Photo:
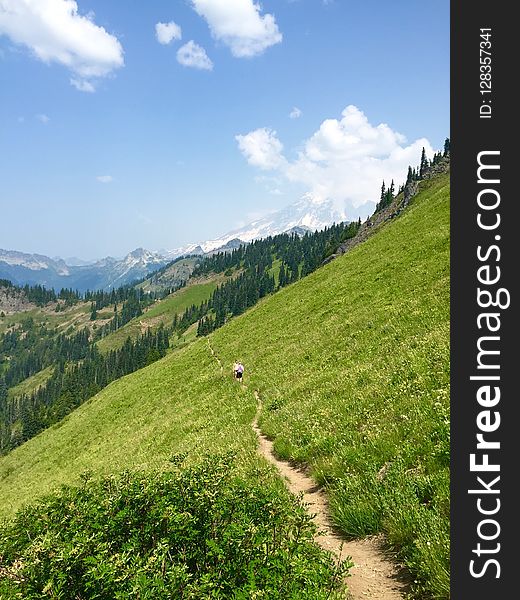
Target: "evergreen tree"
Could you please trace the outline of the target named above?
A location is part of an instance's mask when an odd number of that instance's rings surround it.
[[[425,148],[423,146],[422,150],[420,166],[419,173],[419,177],[421,180],[424,176],[428,167],[428,160],[426,156]]]
[[[283,262],[282,263],[280,267],[278,284],[280,288],[285,286],[286,284],[286,275],[285,268]]]
[[[0,378],[0,411],[2,411],[2,407],[3,407],[5,402],[8,398],[7,387],[4,380]]]

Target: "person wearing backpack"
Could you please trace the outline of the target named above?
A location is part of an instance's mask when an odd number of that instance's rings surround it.
[[[236,361],[233,368],[234,374],[235,379],[241,381],[243,376],[244,371],[244,367],[241,361]]]

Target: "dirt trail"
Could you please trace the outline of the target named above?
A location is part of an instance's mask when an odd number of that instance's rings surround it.
[[[350,556],[354,563],[347,581],[350,600],[404,600],[406,592],[406,586],[402,571],[385,553],[382,538],[378,536],[354,541],[346,541],[334,529],[331,523],[328,502],[325,494],[305,472],[276,457],[273,450],[273,442],[263,435],[258,426],[258,420],[262,407],[261,398],[256,390],[257,410],[252,426],[259,439],[259,453],[275,466],[285,480],[288,488],[295,496],[303,492],[303,502],[308,506],[308,510],[317,526],[319,533],[316,537],[316,542],[324,549],[332,553],[340,560]]]
[[[219,364],[221,374],[223,374],[224,370],[222,362],[214,350],[209,339],[209,337],[207,340],[209,349],[211,354]]]
[[[382,536],[375,536],[360,540],[346,541],[334,528],[331,522],[329,506],[325,492],[301,469],[292,466],[289,462],[278,459],[273,451],[273,442],[262,433],[257,423],[262,409],[262,404],[259,392],[254,392],[257,403],[257,409],[252,425],[259,442],[258,450],[260,455],[276,467],[291,492],[296,495],[302,493],[304,502],[318,528],[318,534],[315,539],[320,546],[341,560],[350,556],[354,564],[347,579],[348,589],[347,600],[405,600],[408,589],[406,572],[391,559],[385,551]],[[211,354],[218,363],[222,375],[225,371],[222,362],[214,350],[208,337],[208,346]],[[242,383],[243,389],[248,388]]]

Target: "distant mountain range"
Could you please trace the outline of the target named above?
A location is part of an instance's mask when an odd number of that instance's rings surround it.
[[[208,255],[218,251],[231,250],[244,243],[285,232],[295,232],[301,235],[308,231],[320,230],[334,222],[338,223],[347,220],[344,213],[335,209],[332,202],[315,203],[308,196],[303,198],[287,207],[215,239],[197,243],[166,251],[151,251],[139,248],[131,252],[122,259],[107,257],[94,262],[89,262],[76,258],[64,260],[58,257],[52,258],[42,255],[0,249],[0,279],[8,279],[18,285],[42,285],[59,290],[64,287],[81,291],[99,289],[112,289],[145,277],[152,272],[163,267],[176,258],[189,255]]]
[[[204,254],[217,250],[236,240],[240,242],[250,242],[254,240],[293,230],[300,232],[320,230],[333,223],[337,223],[348,220],[345,212],[337,210],[331,201],[316,203],[309,196],[305,195],[299,200],[284,208],[252,222],[241,228],[233,230],[218,238],[194,244],[168,251],[162,254],[173,259],[186,254]]]
[[[43,285],[49,288],[53,287],[58,290],[65,287],[83,291],[87,290],[116,288],[127,283],[146,276],[151,272],[166,265],[171,260],[139,247],[122,259],[107,257],[90,264],[76,265],[67,264],[64,260],[40,255],[0,249],[0,278],[7,279],[18,285]]]

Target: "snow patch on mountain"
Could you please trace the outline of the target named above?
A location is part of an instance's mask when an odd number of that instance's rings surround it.
[[[141,248],[137,248],[122,258],[107,257],[87,264],[67,265],[61,258],[52,259],[46,256],[6,250],[0,250],[0,278],[5,278],[19,284],[40,284],[58,289],[62,287],[71,287],[81,291],[97,289],[111,289],[143,277],[181,256],[196,255],[210,255],[216,251],[231,250],[241,244],[286,232],[294,232],[301,234],[306,231],[320,230],[332,224],[348,220],[344,210],[338,209],[332,201],[317,202],[309,196],[304,197],[282,209],[267,215],[217,238],[166,251],[152,251]],[[79,258],[73,262],[82,262]]]
[[[168,251],[165,255],[172,259],[180,256],[190,254],[199,254],[212,252],[224,246],[236,238],[247,243],[254,240],[271,236],[286,232],[296,227],[303,228],[310,231],[320,230],[334,223],[338,223],[347,220],[347,216],[344,210],[338,210],[333,201],[329,200],[318,203],[307,194],[297,201],[284,208],[252,222],[245,226],[229,232],[215,239]]]
[[[46,270],[50,269],[54,271],[59,275],[65,276],[69,275],[69,269],[62,259],[55,260],[43,255],[35,254],[31,254],[15,251],[0,249],[0,261],[12,267],[23,267],[32,271]]]
[[[168,259],[156,252],[147,250],[142,248],[139,248],[129,253],[122,261],[117,261],[113,264],[114,276],[114,284],[127,276],[130,272],[135,273],[145,273],[165,265],[168,261]]]

